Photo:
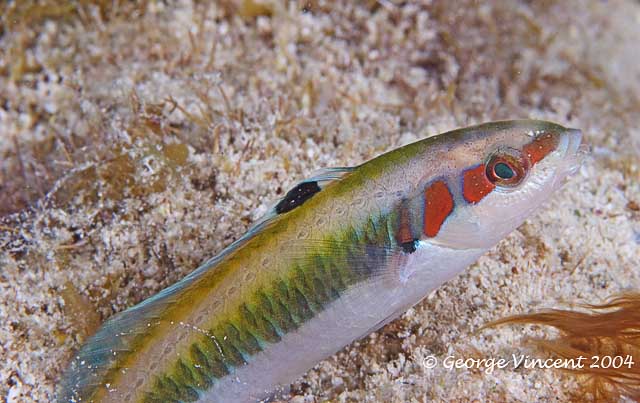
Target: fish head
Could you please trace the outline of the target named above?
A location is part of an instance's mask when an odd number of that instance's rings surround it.
[[[566,128],[550,122],[531,120],[496,122],[464,129],[456,134],[456,139],[446,152],[449,158],[446,182],[450,184],[451,196],[454,206],[446,219],[430,241],[456,248],[489,248],[515,229],[547,200],[564,183],[566,178],[576,171],[586,151],[581,145],[582,137],[580,130]]]

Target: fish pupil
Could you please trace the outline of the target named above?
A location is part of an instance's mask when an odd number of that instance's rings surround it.
[[[494,171],[496,176],[502,179],[509,179],[514,178],[515,174],[513,170],[508,164],[502,162],[495,164]]]

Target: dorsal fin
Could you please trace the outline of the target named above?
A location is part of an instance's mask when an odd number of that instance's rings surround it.
[[[142,302],[140,305],[149,302],[154,302],[174,293],[180,290],[193,281],[203,273],[214,267],[225,257],[237,249],[256,234],[264,229],[279,214],[276,210],[277,205],[281,203],[291,191],[289,191],[284,197],[272,202],[266,213],[255,221],[248,229],[246,233],[225,248],[215,256],[206,261],[199,267],[189,274],[183,279],[152,297]],[[297,183],[292,189],[292,191],[304,183],[315,182],[321,190],[330,184],[341,179],[346,175],[353,171],[356,167],[337,167],[333,168],[325,168],[314,172],[311,177],[302,181]],[[307,197],[304,201],[308,200],[311,197]],[[289,211],[294,208],[286,210]]]
[[[332,168],[326,168],[315,171],[310,177],[297,183],[281,198],[271,203],[264,215],[259,218],[252,224],[243,238],[262,229],[270,221],[279,215],[286,213],[298,207],[308,200],[327,186],[332,183],[340,180],[353,171],[356,167],[336,167]]]
[[[264,229],[270,222],[274,218],[280,214],[276,210],[277,205],[281,203],[291,191],[289,191],[284,197],[272,202],[267,210],[267,212],[250,225],[247,232],[220,252],[220,253],[208,260],[178,283],[187,282],[196,278],[202,273],[213,267],[225,257],[238,248],[256,234]],[[310,178],[301,181],[292,187],[292,191],[302,184],[310,182],[316,182],[321,191],[330,184],[341,179],[352,171],[357,167],[335,167],[333,168],[326,168],[315,171]],[[163,293],[173,287],[168,288],[161,293]],[[307,197],[304,201],[308,200],[311,197]],[[287,210],[289,212],[292,208]],[[315,191],[311,196],[316,193]]]
[[[201,264],[202,265],[190,273],[184,278],[176,283],[137,305],[136,307],[140,307],[147,304],[154,305],[181,290],[194,281],[204,273],[211,269],[227,256],[233,252],[258,233],[265,229],[274,218],[280,214],[275,209],[291,192],[290,190],[284,197],[273,202],[264,215],[259,218],[248,228],[246,233],[226,247],[218,254]],[[311,177],[298,183],[291,189],[294,190],[304,183],[315,182],[320,190],[332,183],[339,180],[354,170],[356,167],[336,167],[332,168],[325,168],[314,172]],[[315,192],[310,196],[305,198],[303,202],[307,200],[317,192]],[[288,211],[298,206],[294,206],[286,211]]]

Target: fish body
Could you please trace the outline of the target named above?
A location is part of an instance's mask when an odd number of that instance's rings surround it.
[[[547,122],[526,120],[491,123],[445,133],[398,148],[353,168],[330,169],[295,186],[264,219],[259,221],[246,235],[179,282],[147,300],[111,318],[84,345],[64,375],[57,394],[60,402],[257,402],[272,396],[321,360],[393,319],[472,263],[535,211],[576,167],[581,133]]]

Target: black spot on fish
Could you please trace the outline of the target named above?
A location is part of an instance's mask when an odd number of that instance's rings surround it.
[[[415,239],[414,240],[406,242],[401,243],[400,246],[404,252],[408,254],[412,253],[416,251],[416,245],[418,241],[419,240]]]
[[[315,181],[311,181],[307,182],[302,182],[289,191],[279,203],[275,207],[276,213],[281,214],[285,213],[301,205],[321,190],[317,182]]]

